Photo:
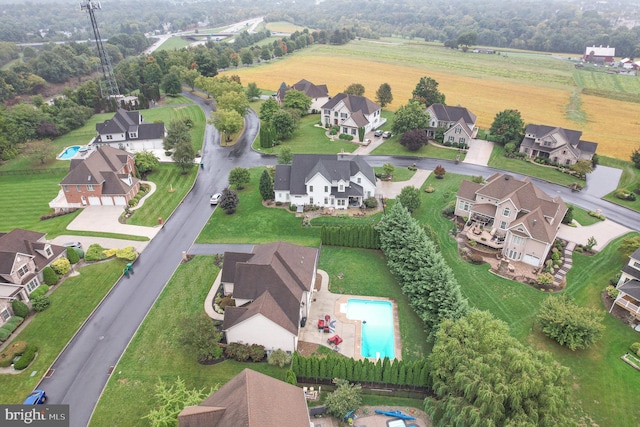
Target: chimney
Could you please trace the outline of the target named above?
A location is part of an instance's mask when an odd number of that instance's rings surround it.
[[[537,220],[535,219],[534,218],[532,222],[532,226],[536,227],[535,226],[537,222]]]

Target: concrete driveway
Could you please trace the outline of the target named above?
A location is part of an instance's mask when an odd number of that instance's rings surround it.
[[[463,163],[482,165],[486,166],[490,158],[493,148],[493,142],[477,139],[473,139],[466,154],[465,158]]]
[[[400,193],[402,189],[407,186],[411,186],[420,189],[430,174],[431,170],[418,169],[414,175],[410,180],[398,182],[376,180],[377,190],[377,197],[382,196],[391,199],[395,199]]]
[[[161,230],[161,226],[151,227],[123,224],[119,222],[119,218],[123,211],[123,207],[119,206],[88,206],[68,225],[67,229],[72,230],[100,232],[125,234],[148,237],[151,240]]]
[[[595,237],[597,243],[594,247],[595,251],[600,251],[612,240],[627,233],[634,231],[627,227],[609,220],[605,220],[588,226],[584,226],[572,227],[561,223],[558,234],[558,238],[581,245],[586,245],[590,237]]]

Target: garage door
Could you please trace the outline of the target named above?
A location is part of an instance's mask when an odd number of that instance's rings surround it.
[[[537,257],[530,255],[525,255],[523,258],[523,262],[534,266],[537,267],[539,266],[540,259]]]
[[[96,206],[97,206],[101,205],[100,198],[98,197],[88,197],[88,201],[89,205]]]
[[[113,205],[114,203],[112,198],[107,196],[103,196],[101,197],[102,205]]]
[[[116,196],[118,197],[114,197],[115,201],[115,205],[120,206],[125,206],[126,204],[126,198],[122,196]]]

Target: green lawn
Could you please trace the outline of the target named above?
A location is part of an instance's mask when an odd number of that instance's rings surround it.
[[[399,182],[406,181],[412,178],[417,171],[408,169],[409,168],[395,168],[392,177],[392,182]],[[384,172],[383,167],[373,167],[375,174],[383,174]]]
[[[630,191],[634,191],[640,188],[640,169],[635,168],[634,164],[629,161],[625,161],[618,159],[603,156],[599,158],[599,163],[603,165],[620,169],[623,171],[618,187],[626,189]],[[613,194],[616,192],[612,192],[604,197],[604,199],[631,209],[640,212],[640,197],[635,201],[628,201],[619,199]]]
[[[449,160],[455,160],[458,155],[460,161],[464,160],[466,154],[464,152],[460,153],[455,149],[445,148],[430,144],[426,145],[415,151],[409,151],[399,143],[399,137],[394,135],[380,146],[373,150],[372,155],[388,155],[411,156],[434,158]]]
[[[170,37],[163,43],[159,46],[158,50],[176,50],[188,47],[190,43],[189,41],[176,36],[177,37]]]
[[[300,120],[299,126],[293,137],[272,148],[260,148],[259,136],[253,144],[253,148],[259,152],[270,154],[278,154],[282,147],[288,147],[296,154],[306,154],[310,153],[317,154],[336,154],[343,150],[347,153],[353,152],[358,147],[357,143],[339,140],[336,135],[333,141],[326,136],[324,128],[315,126],[320,120],[319,114],[311,114],[304,117]]]
[[[564,173],[560,172],[553,168],[539,165],[538,164],[517,159],[513,159],[504,157],[504,147],[498,144],[495,144],[487,166],[534,177],[551,182],[570,187],[572,183],[577,182],[584,185],[585,181]]]
[[[128,224],[136,225],[153,226],[158,224],[158,218],[167,219],[185,196],[192,186],[196,178],[198,170],[196,164],[187,175],[182,175],[180,170],[173,163],[162,163],[159,167],[147,176],[147,180],[152,181],[156,184],[156,191],[146,199],[142,207],[134,211],[134,215],[127,220]]]
[[[117,260],[84,266],[79,269],[80,275],[68,278],[50,294],[51,306],[46,310],[33,316],[29,323],[17,337],[11,337],[10,340],[22,340],[38,346],[38,355],[34,362],[20,374],[12,375],[2,375],[0,391],[0,404],[19,404],[31,392],[64,347],[96,306],[113,286],[122,273],[124,262]]]
[[[197,256],[189,262],[180,265],[135,335],[110,379],[101,398],[89,426],[128,427],[147,426],[148,422],[141,418],[153,408],[156,401],[153,395],[153,389],[160,377],[165,381],[172,381],[179,377],[185,380],[187,387],[201,389],[225,383],[242,370],[247,367],[280,379],[284,379],[284,370],[264,363],[241,363],[226,361],[220,364],[204,366],[197,363],[194,356],[178,342],[180,334],[180,325],[183,317],[203,310],[203,302],[218,272],[218,268],[213,263],[213,257]]]
[[[289,211],[285,205],[280,208],[272,207],[268,208],[263,206],[258,188],[259,178],[264,168],[252,168],[251,173],[251,183],[239,192],[240,203],[235,213],[228,216],[222,209],[217,208],[207,223],[196,241],[198,243],[264,243],[281,240],[302,245],[318,247],[320,243],[320,228],[301,228],[302,220]]]
[[[403,294],[395,278],[388,270],[384,256],[381,251],[331,246],[323,246],[320,258],[319,268],[325,270],[329,275],[330,291],[334,293],[354,295],[386,297],[397,301],[402,342],[402,358],[406,360],[412,360],[425,357],[431,349],[426,342],[426,334],[424,330],[424,324],[411,308],[407,299]],[[343,275],[342,279],[337,278],[339,274]]]
[[[600,222],[601,220],[595,217],[588,214],[588,211],[573,205],[573,216],[574,220],[578,222],[580,225],[585,226],[591,225]]]

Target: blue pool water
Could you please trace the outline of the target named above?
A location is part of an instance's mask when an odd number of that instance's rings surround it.
[[[70,159],[74,157],[81,147],[77,145],[76,146],[72,146],[68,147],[59,155],[59,159]]]
[[[361,355],[366,358],[387,357],[391,359],[395,359],[394,342],[394,332],[392,308],[391,302],[387,301],[349,299],[347,303],[347,319],[362,320],[361,337],[362,335]]]

